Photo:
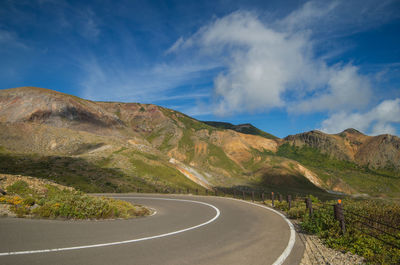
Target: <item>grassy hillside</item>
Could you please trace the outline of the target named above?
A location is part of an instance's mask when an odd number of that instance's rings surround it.
[[[320,178],[327,184],[327,188],[332,189],[336,184],[347,185],[351,189],[355,189],[356,193],[366,193],[373,196],[381,196],[400,197],[400,172],[392,169],[371,169],[367,167],[360,166],[352,162],[336,159],[320,152],[317,149],[305,146],[301,147],[292,146],[288,142],[279,147],[279,149],[276,154],[278,156],[286,157],[297,161],[306,166],[313,171],[317,173]]]
[[[181,188],[202,189],[199,185],[189,180],[177,170],[167,165],[156,156],[138,152],[127,149],[121,149],[102,157],[78,157],[45,155],[9,152],[3,148],[0,149],[0,173],[15,174],[30,176],[52,180],[58,183],[73,187],[86,192],[130,192],[135,191],[139,188],[142,192],[160,190],[169,190]],[[128,163],[123,167],[117,167],[115,163],[124,160]]]

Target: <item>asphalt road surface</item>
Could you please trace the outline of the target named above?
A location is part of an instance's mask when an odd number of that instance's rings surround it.
[[[241,201],[218,197],[212,197],[173,195],[115,194],[109,196],[120,197],[125,200],[142,204],[155,209],[156,213],[152,216],[127,220],[81,221],[42,220],[10,218],[0,218],[0,265],[11,264],[80,264],[85,265],[94,264],[98,265],[141,264],[145,265],[168,264],[174,265],[187,264],[230,264],[298,264],[304,252],[304,247],[284,218],[273,211]]]

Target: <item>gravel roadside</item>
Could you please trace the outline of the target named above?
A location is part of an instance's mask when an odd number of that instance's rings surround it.
[[[300,265],[345,265],[366,264],[363,258],[357,255],[353,254],[349,252],[345,253],[329,248],[322,243],[321,239],[314,235],[310,235],[303,232],[300,227],[298,221],[291,220],[298,234],[300,239],[305,246],[305,250]]]

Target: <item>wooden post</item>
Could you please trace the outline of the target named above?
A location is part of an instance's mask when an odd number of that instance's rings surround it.
[[[252,201],[253,203],[255,198],[254,197],[254,191],[252,191]]]
[[[272,207],[274,207],[274,192],[271,192],[271,195]]]
[[[291,207],[292,197],[291,195],[287,195],[288,208],[290,211]]]
[[[279,202],[282,202],[283,198],[282,199],[282,194],[279,194]]]
[[[207,196],[208,194],[208,189],[205,190],[206,194]]]
[[[187,189],[187,194],[191,193],[190,192],[190,189],[188,187]]]
[[[242,191],[242,197],[244,201],[245,199],[245,191]]]
[[[265,195],[263,191],[261,195],[262,203],[265,204]]]
[[[218,196],[218,192],[216,188],[215,191],[215,196]]]
[[[337,204],[334,205],[334,215],[335,219],[339,221],[341,229],[342,234],[344,235],[346,231],[344,215],[343,210],[342,204],[340,199],[339,199]]]
[[[311,217],[313,213],[312,204],[312,202],[310,198],[307,198],[306,201],[306,206],[309,211],[309,216]]]

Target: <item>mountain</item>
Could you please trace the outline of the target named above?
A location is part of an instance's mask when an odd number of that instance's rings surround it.
[[[284,140],[292,145],[299,147],[306,146],[318,149],[321,153],[329,155],[331,157],[342,160],[350,161],[362,166],[366,166],[370,168],[391,168],[400,169],[400,138],[396,136],[386,134],[377,136],[367,136],[354,129],[348,129],[338,134],[328,134],[318,131],[312,131],[294,135],[287,136]]]
[[[244,124],[234,125],[230,123],[224,122],[206,121],[202,121],[206,124],[217,128],[234,130],[235,131],[246,134],[256,135],[264,137],[268,139],[279,139],[279,138],[273,135],[263,131],[255,127],[251,124]]]
[[[248,187],[281,192],[326,194],[325,190],[352,193],[367,193],[379,196],[385,195],[394,197],[400,195],[400,183],[398,176],[398,138],[394,136],[369,137],[350,129],[338,135],[329,135],[315,131],[279,139],[249,124],[237,125],[215,122],[201,122],[177,111],[150,104],[110,102],[96,102],[46,89],[31,87],[0,90],[0,173],[27,175],[48,179],[90,192],[128,192],[139,188],[144,191],[190,189],[212,189],[216,187]]]

